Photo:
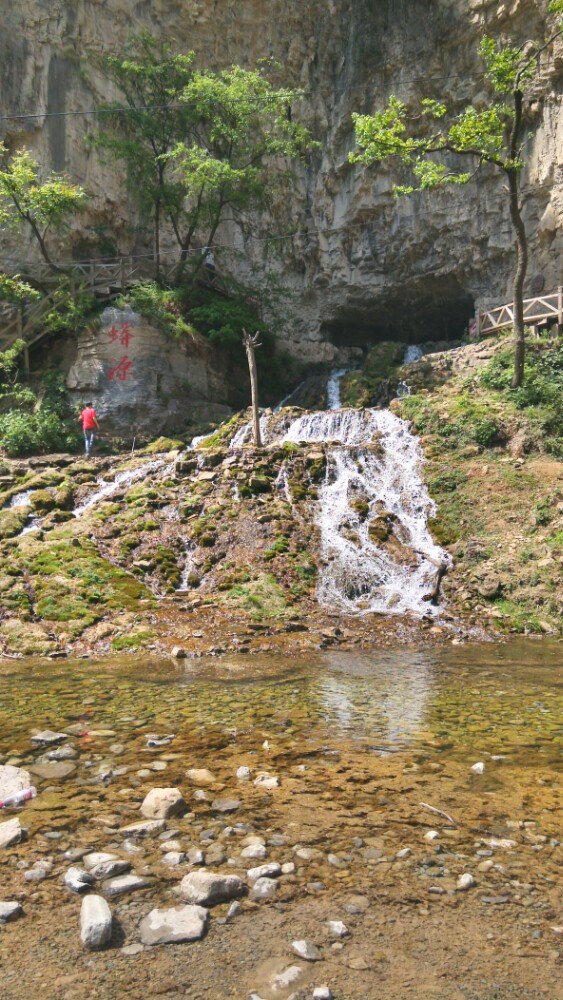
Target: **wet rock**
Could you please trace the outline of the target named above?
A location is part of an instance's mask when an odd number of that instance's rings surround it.
[[[212,803],[212,809],[223,814],[228,814],[236,811],[240,808],[242,804],[240,800],[226,798],[228,799],[215,799]]]
[[[240,766],[236,772],[236,776],[238,780],[243,781],[249,781],[251,776],[251,769],[246,766]]]
[[[32,783],[30,774],[25,769],[10,765],[0,765],[0,801],[4,801],[14,795],[29,788]]]
[[[119,832],[129,837],[136,837],[155,836],[165,830],[166,824],[164,820],[160,819],[155,819],[142,822],[134,823],[120,829]]]
[[[83,946],[89,950],[96,950],[102,948],[108,944],[111,938],[112,928],[112,916],[110,908],[106,900],[100,896],[92,894],[86,896],[82,903],[80,919],[80,935]]]
[[[204,854],[200,849],[194,847],[189,850],[186,855],[186,858],[189,864],[194,865],[203,865],[205,862]]]
[[[77,750],[69,744],[54,749],[48,752],[45,756],[48,761],[63,761],[74,760],[79,756]]]
[[[182,647],[177,645],[172,647],[171,652],[171,657],[179,659],[183,659],[187,658],[187,651]]]
[[[333,1000],[333,995],[329,987],[324,985],[314,988],[312,996],[314,1000]]]
[[[58,743],[68,738],[67,733],[59,733],[49,730],[45,730],[31,737],[31,743],[38,745],[50,745]]]
[[[252,887],[250,898],[255,901],[258,901],[270,898],[276,894],[278,890],[279,884],[275,879],[263,877],[258,879],[257,879]]]
[[[476,774],[483,774],[485,769],[485,762],[477,762],[471,766],[471,771]]]
[[[290,875],[294,874],[296,870],[296,865],[292,862],[288,862],[281,865],[281,871],[282,875]]]
[[[32,868],[26,871],[24,875],[25,882],[39,882],[45,880],[51,872],[53,868],[53,864],[47,859],[36,861]]]
[[[184,852],[178,851],[169,851],[164,853],[161,859],[162,863],[170,867],[175,867],[181,864],[186,860],[186,856]]]
[[[219,843],[214,843],[205,853],[205,864],[209,866],[223,864],[227,857],[227,854],[223,845]]]
[[[262,788],[267,790],[279,787],[280,781],[278,777],[272,775],[267,772],[260,772],[256,777],[253,783],[255,787]]]
[[[292,942],[292,950],[296,955],[306,961],[314,962],[322,960],[322,956],[320,950],[312,943],[304,939],[302,940],[297,940]]]
[[[125,860],[115,858],[99,862],[91,867],[90,871],[93,878],[101,881],[113,878],[126,873],[131,869],[131,863]]]
[[[179,886],[179,893],[182,899],[192,903],[210,907],[239,898],[247,893],[247,887],[238,876],[230,875],[223,875],[200,871],[196,871],[185,876]]]
[[[167,909],[154,909],[144,918],[140,925],[140,935],[142,943],[149,946],[197,940],[204,936],[208,920],[208,910],[198,905],[186,905]]]
[[[64,780],[76,772],[76,765],[70,761],[48,761],[44,763],[34,764],[30,769],[33,774],[42,779],[47,781]]]
[[[438,831],[434,830],[430,830],[423,836],[426,841],[432,842],[438,839],[440,835]]]
[[[459,876],[456,883],[456,888],[461,891],[464,891],[475,886],[476,885],[476,881],[474,877],[471,873],[466,872]]]
[[[215,776],[213,775],[211,771],[205,768],[191,768],[186,773],[186,779],[192,784],[201,787],[212,785],[216,780]]]
[[[346,925],[341,921],[332,921],[328,921],[328,930],[330,938],[339,939],[348,936],[350,932]]]
[[[23,915],[23,910],[21,904],[16,901],[0,901],[0,925],[19,918]]]
[[[21,826],[19,818],[15,817],[7,821],[0,823],[0,848],[8,848],[21,841],[23,834],[23,830]]]
[[[395,858],[399,860],[407,858],[411,853],[412,853],[410,848],[406,847],[406,848],[401,849],[396,853]]]
[[[132,893],[133,892],[145,889],[151,886],[151,880],[134,874],[126,874],[106,881],[102,884],[102,890],[108,897],[116,897]]]
[[[166,819],[179,814],[184,811],[186,804],[181,792],[178,788],[153,788],[146,796],[141,806],[141,812],[148,819]]]
[[[117,860],[117,855],[105,852],[93,852],[91,853],[83,853],[82,860],[86,868],[89,870],[102,863]],[[72,860],[77,860],[73,858]]]
[[[78,894],[88,889],[94,881],[94,875],[78,867],[70,867],[64,875],[64,885],[71,891]]]
[[[267,855],[267,850],[264,844],[258,843],[252,843],[242,850],[240,855],[242,859],[264,859]]]
[[[271,862],[249,869],[247,873],[249,880],[253,882],[261,878],[278,878],[281,874],[281,867],[279,863],[275,862]]]

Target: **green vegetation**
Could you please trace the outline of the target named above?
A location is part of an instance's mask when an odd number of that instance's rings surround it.
[[[466,184],[480,170],[486,168],[501,174],[507,184],[510,214],[515,240],[517,260],[513,283],[515,342],[514,369],[511,385],[516,388],[522,384],[524,374],[525,340],[523,294],[528,262],[528,239],[520,208],[520,178],[524,163],[526,116],[525,98],[530,103],[538,101],[538,88],[542,81],[540,54],[563,33],[563,0],[553,0],[549,5],[544,37],[524,45],[501,44],[488,37],[483,38],[480,49],[489,90],[488,101],[482,98],[483,83],[479,81],[479,107],[471,99],[465,107],[449,116],[447,106],[432,98],[423,98],[413,112],[398,98],[391,96],[385,108],[373,115],[353,115],[358,150],[350,154],[350,161],[370,167],[389,160],[397,162],[399,171],[411,173],[412,182],[395,186],[396,195],[406,195],[451,185]],[[452,168],[452,155],[469,161],[469,169],[461,172]]]
[[[266,618],[278,618],[283,616],[286,609],[286,601],[282,589],[274,577],[269,574],[260,574],[247,584],[237,584],[227,593],[231,600],[244,610],[248,611],[256,621]]]
[[[8,350],[0,354],[0,448],[11,457],[62,451],[75,451],[80,443],[78,426],[67,401],[64,378],[61,374],[46,372],[36,392],[21,382],[19,371],[19,363],[24,344],[19,340]]]

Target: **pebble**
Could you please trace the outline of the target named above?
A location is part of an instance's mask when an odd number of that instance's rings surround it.
[[[50,730],[46,730],[31,736],[31,743],[38,745],[51,745],[62,741],[68,738],[67,733],[58,733]]]
[[[182,845],[179,840],[171,839],[165,839],[159,846],[162,851],[182,851]]]
[[[211,907],[240,897],[246,894],[247,888],[240,878],[234,875],[225,875],[215,874],[203,871],[198,871],[188,874],[183,878],[178,890],[181,898],[189,902]]]
[[[456,883],[457,890],[466,890],[475,886],[476,885],[476,881],[474,877],[471,873],[466,872],[459,876]]]
[[[128,956],[134,956],[144,951],[144,946],[140,943],[136,942],[125,946],[121,949],[121,953]]]
[[[83,848],[74,847],[76,848],[71,848],[65,851],[63,856],[64,860],[73,862],[82,860],[86,854],[86,850]]]
[[[140,932],[141,942],[145,945],[152,946],[162,944],[199,940],[204,935],[208,920],[208,910],[198,905],[187,905],[166,909],[154,909],[143,919],[140,925]]]
[[[294,874],[296,870],[296,865],[292,862],[288,862],[281,865],[281,871],[282,875],[290,875]]]
[[[166,829],[166,822],[162,819],[155,819],[134,823],[120,829],[119,832],[131,837],[135,837],[154,836]]]
[[[485,769],[485,762],[477,762],[471,766],[471,772],[478,774],[483,774]]]
[[[72,866],[65,872],[63,880],[66,887],[71,891],[78,894],[88,889],[94,881],[94,875],[82,869]]]
[[[0,925],[19,918],[23,915],[23,910],[21,904],[16,901],[0,901]]]
[[[193,847],[187,853],[186,857],[189,864],[194,865],[203,865],[205,861],[203,852],[198,848]]]
[[[22,828],[18,816],[0,824],[0,848],[7,848],[21,841],[24,832]]]
[[[178,788],[153,788],[146,796],[141,806],[141,813],[148,819],[166,819],[175,816],[184,811],[186,804],[181,792]]]
[[[223,814],[227,814],[238,810],[242,804],[240,800],[226,798],[228,799],[215,799],[212,803],[212,809]]]
[[[246,859],[264,859],[267,855],[267,849],[263,844],[257,843],[253,843],[244,848],[241,852],[241,858]]]
[[[246,781],[250,780],[251,774],[251,769],[246,766],[240,766],[236,772],[236,776],[238,780],[242,781]]]
[[[434,841],[438,839],[440,835],[438,831],[434,830],[429,830],[424,836],[425,840],[430,842]]]
[[[314,1000],[332,1000],[333,996],[331,991],[328,986],[324,985],[314,988],[312,996]]]
[[[167,763],[164,761],[158,761],[158,760],[153,762],[150,766],[153,771],[164,771],[167,767]]]
[[[409,856],[412,852],[410,848],[406,847],[397,852],[395,856],[397,860],[398,859],[403,859]]]
[[[105,862],[117,860],[117,855],[112,853],[98,852],[94,852],[90,853],[84,853],[82,856],[82,860],[86,868],[89,870],[100,864]],[[77,860],[73,858],[68,860]]]
[[[101,880],[110,879],[127,873],[131,867],[131,862],[124,860],[115,858],[115,859],[106,860],[98,863],[90,868],[90,872],[94,879]]]
[[[255,787],[267,789],[271,789],[280,786],[280,778],[272,775],[267,772],[259,772],[257,775],[253,783]]]
[[[186,773],[186,779],[192,784],[198,786],[207,786],[215,783],[216,779],[212,772],[205,768],[191,768]]]
[[[102,890],[108,897],[116,897],[147,888],[152,884],[149,879],[133,874],[126,874],[105,881],[102,885]]]
[[[32,765],[30,769],[33,774],[42,779],[50,781],[55,780],[64,780],[76,772],[76,764],[71,761],[65,760],[55,760]]]
[[[89,950],[95,950],[103,947],[109,943],[112,930],[112,915],[107,901],[101,896],[90,894],[83,898],[80,919],[80,935],[83,946]]]
[[[316,962],[322,960],[322,956],[320,950],[312,943],[306,940],[297,940],[292,942],[292,950],[296,955],[306,961]]]
[[[349,930],[347,926],[341,921],[334,921],[330,920],[332,921],[328,921],[328,929],[330,937],[338,939],[349,935]]]
[[[250,898],[255,901],[267,899],[276,894],[279,883],[274,879],[263,877],[258,879],[257,879],[252,887]]]
[[[161,859],[163,863],[170,867],[174,867],[179,865],[185,861],[186,857],[184,852],[173,851],[169,851],[164,854]]]
[[[248,879],[253,882],[261,878],[278,878],[281,874],[281,867],[279,863],[275,862],[271,862],[249,869],[247,872]]]
[[[78,757],[78,753],[74,747],[69,744],[54,749],[48,752],[45,756],[48,761],[58,761],[73,760]]]

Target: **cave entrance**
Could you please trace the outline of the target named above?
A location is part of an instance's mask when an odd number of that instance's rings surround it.
[[[382,341],[392,341],[413,344],[459,341],[467,331],[468,324],[474,313],[474,300],[460,285],[454,276],[446,276],[439,278],[430,278],[407,284],[367,303],[364,295],[361,302],[354,302],[353,296],[344,304],[331,319],[324,322],[322,328],[325,338],[338,347],[367,347]]]

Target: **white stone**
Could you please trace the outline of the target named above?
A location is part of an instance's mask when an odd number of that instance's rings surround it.
[[[23,915],[23,910],[21,904],[16,901],[0,901],[0,924],[8,923],[6,922],[17,919]]]
[[[276,894],[279,884],[275,879],[263,877],[258,879],[257,879],[252,888],[250,898],[255,901],[267,899]]]
[[[23,831],[20,823],[19,818],[15,817],[7,821],[0,823],[0,848],[8,848],[21,841],[23,835]]]
[[[398,851],[395,855],[396,859],[403,859],[407,857],[412,853],[410,848],[406,847]]]
[[[267,855],[267,850],[264,844],[254,843],[244,848],[241,852],[241,858],[246,859],[264,859]]]
[[[51,745],[62,741],[68,738],[67,733],[58,733],[50,730],[46,730],[31,737],[31,742],[35,744],[46,745]]]
[[[261,788],[268,789],[279,787],[280,781],[278,777],[272,775],[267,772],[259,772],[254,781],[254,786]]]
[[[167,866],[174,867],[179,865],[185,861],[186,857],[185,852],[174,851],[170,851],[163,854],[162,859],[162,863],[166,864]]]
[[[316,962],[322,959],[321,951],[311,942],[301,939],[292,942],[292,949],[296,955],[306,961]]]
[[[181,792],[178,788],[153,788],[146,796],[141,806],[141,813],[148,819],[166,819],[177,815],[185,809],[185,802]]]
[[[296,870],[296,865],[292,862],[288,862],[281,865],[281,871],[282,875],[290,875],[294,874]]]
[[[94,875],[80,868],[73,866],[68,869],[64,875],[64,884],[69,890],[75,893],[80,893],[88,889],[94,881]]]
[[[303,974],[303,969],[297,965],[291,965],[273,977],[271,985],[272,993],[280,992],[288,990]]]
[[[485,769],[485,763],[483,762],[478,762],[471,766],[471,771],[474,773],[479,774],[483,774]]]
[[[0,765],[0,803],[14,795],[29,788],[32,784],[31,777],[28,771],[18,767],[10,765]]]
[[[179,895],[188,902],[210,907],[239,898],[246,893],[247,888],[240,878],[234,875],[221,875],[203,871],[195,871],[185,876],[179,886]]]
[[[80,919],[80,935],[83,946],[89,950],[95,950],[103,947],[109,943],[112,930],[112,915],[107,901],[101,896],[90,894],[83,898]]]
[[[134,874],[126,874],[108,880],[102,884],[102,889],[105,894],[111,897],[121,896],[129,893],[147,888],[152,884],[149,879],[138,876]]]
[[[278,878],[281,874],[281,865],[276,862],[270,862],[250,869],[246,872],[251,883],[261,878]]]
[[[242,781],[246,781],[250,780],[251,774],[251,769],[246,766],[240,766],[236,772],[236,776],[238,780]]]
[[[172,839],[168,839],[159,844],[159,846],[162,851],[182,851],[182,845],[179,840]]]
[[[117,860],[118,856],[112,853],[100,852],[93,852],[83,855],[82,861],[86,868],[89,870],[107,861]]]
[[[130,870],[131,866],[131,862],[116,858],[111,860],[102,861],[90,868],[91,875],[98,880],[110,879],[117,876],[124,874]]]
[[[312,996],[313,996],[313,1000],[332,1000],[333,995],[329,987],[324,985],[314,988]]]
[[[330,937],[337,939],[342,938],[349,935],[349,930],[347,926],[341,921],[334,921],[330,920],[332,921],[328,921],[328,929]]]
[[[140,937],[143,944],[151,946],[162,944],[199,940],[204,934],[207,926],[208,918],[208,910],[200,906],[194,905],[186,905],[167,909],[154,909],[144,918],[140,925]]]
[[[458,890],[466,890],[476,885],[476,881],[474,877],[471,873],[466,872],[459,876],[457,881],[456,886]]]

